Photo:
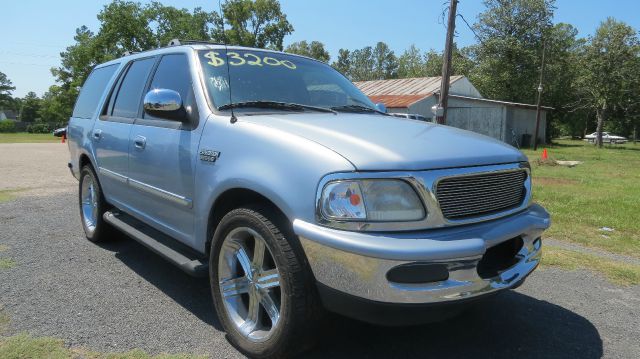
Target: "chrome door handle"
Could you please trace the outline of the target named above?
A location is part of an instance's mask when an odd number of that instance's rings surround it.
[[[142,136],[139,135],[135,137],[134,142],[134,146],[139,149],[144,149],[146,145],[146,138]]]
[[[102,134],[102,130],[98,129],[93,132],[93,139],[95,140],[99,140],[101,138]]]

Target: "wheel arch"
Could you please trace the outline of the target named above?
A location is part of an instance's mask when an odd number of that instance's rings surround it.
[[[275,202],[265,195],[254,190],[241,187],[234,187],[226,190],[219,195],[213,203],[209,212],[206,234],[207,238],[205,247],[207,255],[209,254],[214,233],[223,217],[231,210],[245,206],[254,205],[262,205],[272,208],[279,223],[284,226],[283,230],[287,231],[290,236],[294,234],[291,222],[286,215],[284,210],[279,207]],[[294,235],[292,238],[296,238]]]

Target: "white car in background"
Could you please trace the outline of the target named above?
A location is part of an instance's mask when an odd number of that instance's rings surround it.
[[[398,113],[390,113],[388,114],[397,117],[407,118],[417,120],[426,122],[430,122],[430,119],[418,114]]]
[[[605,143],[620,144],[624,143],[628,141],[625,137],[615,135],[608,132],[602,132],[602,141]],[[597,138],[597,132],[593,133],[585,136],[585,141],[595,143]]]

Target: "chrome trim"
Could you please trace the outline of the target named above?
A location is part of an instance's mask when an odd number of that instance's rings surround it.
[[[370,300],[389,303],[435,303],[469,298],[516,286],[536,268],[541,258],[541,235],[550,225],[549,213],[537,204],[528,209],[519,214],[489,222],[471,225],[463,231],[453,227],[427,231],[406,233],[398,232],[386,235],[335,230],[295,220],[294,231],[298,235],[315,278],[319,282],[336,290]],[[477,265],[487,249],[518,236],[523,239],[523,247],[518,254],[519,262],[492,278],[481,278],[477,272]],[[428,283],[406,284],[390,282],[386,277],[387,272],[395,266],[417,262],[446,264],[450,277],[444,281]]]
[[[102,167],[99,167],[99,173],[109,178],[126,184],[128,181],[128,177],[125,176],[107,169]]]
[[[102,167],[99,167],[99,172],[100,174],[120,182],[147,193],[184,206],[188,208],[192,208],[192,200],[185,197],[147,184],[130,178]]]
[[[143,102],[143,107],[145,111],[151,113],[174,112],[180,110],[183,104],[179,93],[176,91],[168,89],[151,89],[145,96]]]
[[[531,181],[530,170],[522,163],[512,163],[506,164],[420,171],[363,172],[335,173],[325,176],[318,185],[316,196],[316,222],[321,225],[334,228],[353,231],[407,231],[475,223],[496,219],[522,211],[531,205]],[[340,180],[352,180],[355,179],[399,179],[408,182],[414,189],[422,201],[427,213],[426,218],[418,221],[390,222],[343,221],[328,219],[322,215],[321,202],[322,191],[328,182]],[[437,181],[443,178],[458,176],[488,174],[498,172],[518,171],[524,169],[527,173],[525,184],[526,195],[521,205],[506,211],[489,215],[457,220],[449,220],[444,217],[439,207],[435,194]]]
[[[147,184],[130,178],[128,180],[130,186],[137,189],[147,193],[164,199],[184,206],[190,208],[192,207],[192,201],[186,197],[175,194]]]
[[[389,282],[386,277],[387,272],[396,266],[416,262],[379,259],[346,252],[340,252],[303,237],[299,237],[310,262],[316,280],[336,290],[369,300],[390,303],[435,303],[469,298],[512,287],[527,277],[537,266],[541,258],[541,241],[531,236],[527,236],[523,247],[517,256],[521,258],[518,263],[493,278],[483,279],[477,274],[477,264],[482,257],[453,259],[442,261],[432,261],[428,263],[439,263],[447,265],[450,277],[444,281],[420,284],[405,284]]]
[[[526,192],[520,205],[514,209],[522,208],[523,203],[529,204],[531,195],[531,188],[530,169],[519,165],[517,168],[508,169],[483,172],[476,172],[444,176],[437,179],[432,185],[431,191],[437,202],[437,192],[438,184],[445,179],[470,177],[489,174],[508,173],[525,171],[526,175],[524,183],[525,190]],[[475,222],[474,219],[481,218],[487,218],[481,220],[488,220],[513,213],[512,210],[506,210],[493,215],[479,216],[471,217],[467,219],[458,219],[460,220],[446,218],[441,210],[440,212],[444,221],[450,224],[461,224]],[[440,210],[439,202],[438,204],[438,209]]]

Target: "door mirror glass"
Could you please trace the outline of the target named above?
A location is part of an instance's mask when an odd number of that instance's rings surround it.
[[[184,108],[180,94],[178,92],[168,89],[153,89],[146,94],[144,98],[144,102],[143,106],[146,113],[154,117],[171,120],[182,121],[186,119],[186,112]]]
[[[376,103],[375,106],[378,111],[385,113],[387,112],[387,109],[384,103]]]

